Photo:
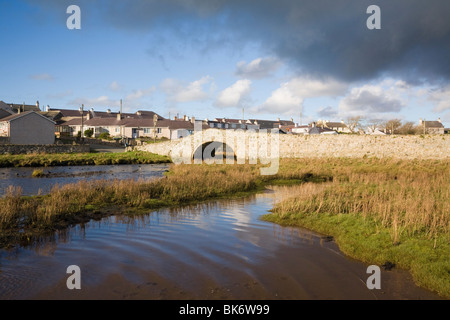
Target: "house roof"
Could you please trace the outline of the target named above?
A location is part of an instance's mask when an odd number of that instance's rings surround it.
[[[84,120],[83,125],[87,127],[91,126],[93,127],[118,126],[122,126],[130,128],[150,128],[154,127],[154,123],[153,118],[127,118],[119,120],[116,118],[111,117],[107,118],[100,118],[96,117],[89,120]],[[189,121],[177,120],[169,120],[165,119],[163,120],[158,120],[156,124],[157,128],[181,129],[185,129],[194,130],[194,124]],[[73,126],[77,126],[81,125],[81,118],[77,118],[68,121],[64,123],[64,125]],[[202,124],[203,129],[210,128],[206,125]]]
[[[425,122],[425,127],[430,128],[444,128],[443,124],[439,121],[423,121],[424,124]]]
[[[0,119],[7,117],[13,114],[12,111],[7,110],[9,109],[4,109],[0,108]]]
[[[327,127],[336,128],[345,128],[348,126],[345,123],[341,122],[332,122],[326,121],[325,124]]]
[[[285,126],[291,125],[295,125],[296,124],[292,121],[288,120],[268,120],[252,119],[248,119],[250,120],[252,124],[259,124],[261,128],[276,128],[280,125]]]
[[[214,118],[215,122],[228,123],[245,123],[245,120],[239,119],[220,118]]]
[[[39,107],[35,105],[13,104],[9,104],[12,109],[16,112],[18,112],[19,109],[21,112],[34,111],[41,111]]]
[[[144,110],[140,110],[135,113],[122,113],[122,118],[151,118],[152,120],[155,113],[158,117],[158,120],[166,119],[152,111]],[[83,115],[85,116],[90,113],[91,118],[117,118],[118,112],[84,110]],[[81,111],[74,109],[53,109],[50,111],[60,111],[64,117],[81,117]]]
[[[29,111],[20,113],[12,115],[11,115],[2,119],[0,119],[0,122],[10,122],[18,119],[29,115],[31,114],[35,114],[53,123],[55,123],[54,121],[42,115],[37,112],[33,111]]]

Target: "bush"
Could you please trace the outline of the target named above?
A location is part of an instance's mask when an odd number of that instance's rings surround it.
[[[92,137],[94,133],[92,129],[88,129],[84,131],[84,136],[89,137],[87,138],[91,138]]]
[[[101,139],[109,140],[111,139],[109,133],[107,132],[102,132],[99,136],[98,138]]]

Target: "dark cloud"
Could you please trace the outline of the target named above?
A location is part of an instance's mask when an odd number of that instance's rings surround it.
[[[340,102],[339,108],[342,113],[356,113],[361,114],[362,111],[366,114],[398,112],[402,110],[405,106],[404,102],[399,98],[385,91],[381,87],[373,86],[364,86],[360,88],[353,88],[349,94]]]
[[[322,118],[329,119],[336,117],[338,114],[338,113],[337,109],[329,106],[327,107],[323,107],[318,110],[317,115]]]
[[[450,1],[445,0],[290,0],[172,0],[94,1],[38,0],[29,3],[61,8],[72,3],[95,9],[102,22],[117,28],[142,31],[169,31],[178,36],[180,41],[191,41],[206,46],[212,43],[219,48],[223,39],[237,47],[250,43],[258,43],[266,54],[271,54],[288,63],[295,72],[320,76],[330,76],[347,81],[366,80],[382,76],[401,77],[411,82],[450,80],[450,60],[448,56],[450,49]],[[373,4],[380,5],[382,30],[367,30],[366,21],[369,16],[366,12],[367,7]]]
[[[269,76],[279,68],[280,62],[276,59],[272,57],[268,57],[264,58],[258,58],[248,63],[243,62],[239,62],[236,68],[235,75],[236,75],[242,78],[257,79],[261,79]]]

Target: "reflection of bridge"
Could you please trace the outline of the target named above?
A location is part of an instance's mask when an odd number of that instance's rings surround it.
[[[170,156],[174,163],[201,163],[204,161],[207,163],[236,163],[240,164],[247,163],[254,164],[258,163],[265,164],[274,163],[278,168],[279,150],[279,134],[264,130],[255,131],[251,130],[230,130],[208,129],[203,131],[199,130],[193,134],[184,138],[153,144],[148,144],[137,149],[163,155]]]

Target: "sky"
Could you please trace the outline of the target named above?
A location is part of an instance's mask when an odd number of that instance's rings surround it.
[[[7,103],[39,104],[53,108],[78,109],[83,104],[85,109],[118,111],[122,99],[124,112],[152,110],[164,117],[179,115],[201,119],[218,117],[274,120],[278,118],[290,119],[303,124],[316,120],[342,121],[358,115],[368,123],[396,118],[417,123],[419,119],[436,120],[440,118],[446,127],[450,127],[450,1],[444,0],[136,0],[109,1],[102,0],[0,0],[0,99]],[[73,12],[66,13],[70,4],[80,7],[80,29],[68,29],[67,21],[71,21]],[[372,21],[374,11],[366,11],[371,4],[380,7],[380,29],[368,29],[367,20]]]

